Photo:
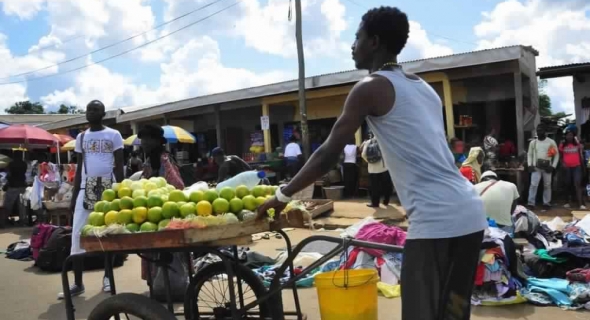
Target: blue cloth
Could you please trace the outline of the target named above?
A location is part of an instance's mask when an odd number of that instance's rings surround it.
[[[572,306],[572,301],[569,296],[570,292],[569,281],[562,279],[553,278],[551,279],[547,279],[529,278],[527,281],[527,288],[523,292],[525,296],[529,293],[536,293],[545,295],[549,299],[558,306]],[[539,299],[542,300],[547,300],[545,299]],[[539,295],[532,295],[535,296]]]

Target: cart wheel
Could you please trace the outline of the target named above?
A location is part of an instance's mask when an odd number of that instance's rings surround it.
[[[158,302],[142,295],[131,293],[121,293],[104,300],[94,308],[88,318],[88,320],[109,320],[115,317],[122,319],[162,320],[176,320],[176,317]],[[119,315],[126,315],[126,318]]]
[[[185,298],[184,312],[186,320],[197,320],[212,319],[210,320],[232,319],[230,306],[229,287],[225,266],[222,262],[217,262],[207,266],[196,273],[189,284]],[[264,285],[252,270],[238,263],[232,263],[234,275],[239,274],[241,282],[244,300],[244,305],[257,300],[265,295],[267,291]],[[269,300],[247,311],[257,316],[253,317],[257,319],[269,317]],[[241,306],[239,300],[237,279],[234,279],[234,291],[236,295],[237,310],[241,310]]]

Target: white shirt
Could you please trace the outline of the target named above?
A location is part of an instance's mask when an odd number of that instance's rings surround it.
[[[357,146],[352,144],[348,144],[350,145],[346,145],[344,149],[344,163],[356,163],[357,155]]]
[[[373,163],[368,162],[366,154],[369,141],[367,141],[362,145],[361,157],[367,162],[368,166],[368,170],[369,174],[378,174],[387,171],[387,168],[385,167],[385,163],[383,159],[377,162]]]
[[[93,177],[102,177],[109,178],[113,177],[114,161],[114,151],[118,150],[123,148],[123,140],[119,131],[106,127],[100,131],[90,131],[89,129],[84,132],[84,142],[81,141],[82,134],[79,134],[76,139],[75,153],[76,152],[81,154],[84,150],[82,173],[81,188],[84,188],[86,183],[86,176]]]
[[[302,154],[301,148],[300,148],[299,144],[298,144],[294,142],[290,142],[285,148],[284,157],[286,158],[290,158],[297,157]]]
[[[512,225],[511,212],[513,201],[519,198],[518,190],[515,184],[505,181],[500,180],[492,186],[487,189],[481,197],[483,201],[486,214],[489,218],[494,219],[497,224],[508,226]],[[484,181],[474,186],[479,195],[480,193],[494,181]]]
[[[409,219],[408,239],[432,239],[460,237],[487,229],[487,223],[483,203],[473,187],[458,171],[446,139],[441,99],[430,85],[421,79],[409,79],[399,68],[393,71],[378,71],[373,74],[389,79],[395,91],[395,102],[391,109],[383,116],[368,116],[366,120],[377,141],[401,202]]]
[[[527,153],[528,158],[527,161],[529,166],[537,166],[537,160],[550,160],[553,167],[556,168],[558,164],[560,156],[555,141],[548,137],[543,140],[534,139],[529,145],[528,154]],[[548,157],[548,152],[550,148],[554,148],[555,154],[552,158]]]

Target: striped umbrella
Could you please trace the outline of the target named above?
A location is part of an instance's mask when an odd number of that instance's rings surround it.
[[[73,151],[75,149],[76,141],[75,139],[72,140],[64,144],[60,149],[63,151]]]
[[[187,143],[192,144],[196,143],[196,138],[190,133],[184,129],[176,126],[170,126],[169,125],[161,127],[164,131],[164,137],[168,143]],[[124,140],[124,145],[129,146],[140,146],[141,142],[137,135],[133,135]]]

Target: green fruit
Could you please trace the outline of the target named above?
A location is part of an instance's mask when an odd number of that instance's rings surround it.
[[[243,185],[241,185],[237,187],[235,191],[237,197],[241,199],[248,195],[250,195],[250,192],[247,186]]]
[[[117,223],[122,225],[126,225],[132,222],[133,213],[132,212],[130,209],[125,209],[120,211],[117,217]]]
[[[176,202],[168,201],[167,203],[166,201],[162,207],[162,214],[163,218],[168,219],[170,219],[174,217],[178,217],[180,214],[180,209],[177,203]]]
[[[256,200],[256,198],[252,195],[247,195],[242,199],[244,207],[247,210],[254,211],[258,206]]]
[[[122,197],[119,202],[119,206],[121,210],[126,209],[133,209],[134,207],[134,200],[130,197]]]
[[[108,190],[104,190],[102,194],[102,198],[101,200],[110,202],[114,200],[116,197],[116,193],[115,191],[111,189],[106,189]]]
[[[214,200],[218,198],[218,194],[215,189],[209,189],[204,192],[204,199],[209,202],[212,203],[213,203]]]
[[[243,202],[241,199],[237,198],[232,198],[229,203],[231,212],[237,214],[241,212],[243,210],[244,206]]]
[[[183,191],[177,190],[171,191],[168,197],[169,201],[176,202],[183,202],[187,200],[185,195]]]
[[[140,230],[140,226],[138,224],[134,223],[130,223],[126,225],[126,229],[131,232],[134,233],[139,231]]]
[[[104,212],[92,212],[91,214],[90,212],[88,219],[88,223],[93,226],[101,226],[105,225]]]
[[[97,212],[104,212],[104,207],[107,202],[103,201],[99,201],[95,203],[94,207],[94,211]]]
[[[148,199],[144,196],[140,196],[138,197],[133,199],[133,208],[142,207],[147,207],[147,203]]]
[[[162,208],[160,207],[153,207],[148,210],[147,218],[148,220],[149,221],[153,223],[159,223],[162,219]]]
[[[219,198],[214,200],[212,204],[214,213],[218,215],[229,212],[230,207],[230,203],[226,199],[222,198]]]
[[[92,225],[88,224],[84,226],[81,231],[81,236],[87,236],[92,235],[91,230],[95,227]]]
[[[220,197],[226,199],[224,200],[230,201],[234,198],[236,193],[235,192],[231,187],[225,187],[220,190],[219,195]]]
[[[204,193],[201,191],[195,191],[191,193],[189,199],[192,202],[197,203],[204,200],[205,198]]]
[[[140,227],[140,232],[152,232],[157,231],[158,227],[157,224],[153,223],[149,221],[145,221],[147,222],[142,223]]]
[[[162,230],[166,228],[170,221],[170,219],[163,219],[165,220],[161,220],[158,224],[158,230]]]
[[[160,196],[151,196],[148,198],[147,205],[148,203],[148,208],[157,207],[161,207],[163,204],[163,202]]]
[[[258,185],[253,188],[251,194],[255,197],[262,197],[266,195],[266,187],[264,186]]]
[[[116,199],[112,201],[111,200],[110,206],[110,210],[113,211],[119,211],[121,209],[120,206],[120,199]]]
[[[190,215],[194,215],[196,212],[196,204],[189,202],[190,203],[183,204],[180,208],[180,213],[181,217],[185,218]]]

